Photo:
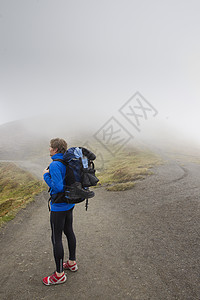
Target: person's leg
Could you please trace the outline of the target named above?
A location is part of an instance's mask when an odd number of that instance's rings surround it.
[[[65,220],[65,213],[67,212],[63,211],[65,212],[51,212],[50,219],[51,226],[52,232],[52,240],[54,257],[56,265],[56,272],[59,274],[63,273],[63,263],[64,251],[62,241],[62,231],[64,230]]]
[[[69,264],[73,264],[76,263],[76,238],[73,229],[73,209],[70,210],[66,212],[66,213],[64,229],[64,232],[67,238],[68,243],[69,255],[69,262],[72,262]]]
[[[62,231],[64,230],[65,218],[65,212],[51,212],[50,219],[51,226],[52,232],[52,237],[53,249],[56,266],[56,272],[50,276],[44,277],[43,279],[43,283],[48,286],[51,285],[60,284],[65,282],[67,278],[63,270],[63,262],[64,252],[62,242]]]

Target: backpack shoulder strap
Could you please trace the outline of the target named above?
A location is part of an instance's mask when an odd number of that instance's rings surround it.
[[[65,161],[61,159],[55,159],[52,161],[58,161],[62,163],[66,166],[68,166],[68,163]]]
[[[70,167],[69,163],[64,160],[60,159],[55,159],[52,161],[59,161],[64,164],[67,167],[67,171],[65,175],[65,182],[69,184],[67,185],[70,185],[74,183],[75,183],[76,180],[75,179],[74,173],[72,169]]]

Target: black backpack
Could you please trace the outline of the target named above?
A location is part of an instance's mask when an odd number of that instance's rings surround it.
[[[82,202],[86,199],[86,211],[88,207],[88,199],[94,197],[95,193],[89,190],[89,187],[96,186],[99,180],[95,174],[95,167],[93,162],[96,158],[95,154],[85,148],[81,147],[70,147],[64,154],[62,159],[56,159],[53,161],[59,161],[66,165],[66,169],[65,182],[66,184],[64,188],[64,193],[59,193],[50,198],[53,203],[67,202],[65,203],[78,203]]]

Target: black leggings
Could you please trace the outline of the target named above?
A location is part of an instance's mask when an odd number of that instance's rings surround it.
[[[52,231],[52,237],[53,249],[56,266],[56,271],[59,273],[63,272],[63,264],[64,252],[62,240],[62,231],[66,235],[68,243],[69,255],[69,260],[76,260],[76,239],[75,235],[73,231],[73,207],[72,209],[67,211],[55,212],[51,211],[50,218],[51,227]]]

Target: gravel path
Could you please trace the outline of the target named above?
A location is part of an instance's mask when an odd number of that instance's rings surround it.
[[[50,237],[49,213],[47,207],[48,194],[45,192],[40,195],[0,231],[1,273],[0,300],[21,299],[41,300],[46,299],[78,299],[94,300],[98,299],[111,300],[124,299],[137,300],[160,300],[183,299],[187,300],[200,299],[199,269],[200,265],[200,227],[199,223],[200,211],[200,166],[192,163],[167,160],[166,164],[153,169],[154,174],[137,183],[132,190],[121,192],[108,192],[101,188],[95,189],[96,193],[95,198],[89,201],[89,208],[86,212],[83,204],[76,205],[74,213],[74,228],[77,238],[77,263],[80,269],[75,273],[67,272],[68,278],[67,282],[62,285],[46,287],[42,283],[42,277],[49,275],[55,270]],[[67,258],[67,244],[63,238],[66,249],[65,253]]]

